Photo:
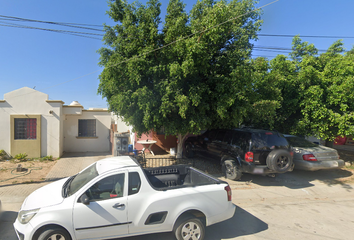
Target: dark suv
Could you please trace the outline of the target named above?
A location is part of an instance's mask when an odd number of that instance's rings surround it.
[[[241,178],[242,172],[265,175],[277,173],[284,173],[288,171],[292,171],[294,167],[293,160],[293,154],[290,146],[282,134],[274,131],[246,128],[240,129],[227,129],[209,130],[201,135],[193,137],[189,137],[185,142],[185,156],[192,157],[196,154],[206,157],[216,159],[221,163],[223,172],[228,179],[237,180]]]

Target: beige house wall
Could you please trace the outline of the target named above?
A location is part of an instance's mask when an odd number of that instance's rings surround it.
[[[3,149],[9,154],[13,156],[19,153],[26,153],[30,157],[37,157],[52,156],[56,158],[61,157],[64,152],[108,152],[110,148],[109,136],[110,132],[110,127],[113,120],[110,112],[106,109],[93,109],[85,110],[78,102],[65,106],[63,101],[57,100],[48,100],[48,95],[30,88],[25,87],[20,89],[4,94],[4,99],[0,99],[0,150]],[[26,117],[37,118],[37,140],[29,140],[25,139],[17,140],[14,139],[14,118],[25,118]],[[78,119],[96,119],[96,137],[90,138],[78,137]]]
[[[78,115],[65,115],[64,126],[64,152],[106,152],[110,151],[109,131],[112,120],[111,115],[108,111],[92,110],[82,110],[82,114]],[[78,130],[79,132],[78,126],[79,119],[96,119],[96,137],[78,137]],[[64,106],[65,112],[71,112],[74,110],[68,111],[65,109],[69,106]]]
[[[11,116],[22,115],[35,115],[40,116],[40,135],[37,136],[40,138],[40,156],[34,156],[36,157],[40,157],[52,155],[54,157],[59,157],[63,154],[60,148],[60,136],[61,138],[60,120],[61,110],[63,102],[61,101],[54,101],[48,100],[48,95],[30,88],[25,87],[20,89],[4,94],[4,100],[0,101],[0,149],[2,149],[13,156],[19,152],[24,153],[30,148],[23,148],[20,151],[16,146],[13,153],[11,149],[11,144],[13,144],[13,135],[11,127]]]

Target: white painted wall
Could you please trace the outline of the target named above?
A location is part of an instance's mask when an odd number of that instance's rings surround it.
[[[64,124],[64,152],[106,152],[110,151],[109,132],[110,127],[112,119],[111,115],[108,111],[88,110],[83,110],[81,115],[65,115]],[[96,119],[96,132],[97,138],[78,138],[78,119]],[[64,109],[66,108],[64,105]]]
[[[131,127],[126,124],[121,117],[117,116],[112,113],[113,124],[114,122],[117,126],[117,132],[120,133],[128,132],[128,130],[131,130]]]
[[[54,157],[59,157],[63,154],[60,148],[61,135],[60,122],[60,118],[62,109],[62,105],[59,101],[55,102],[47,102],[48,98],[48,95],[30,88],[26,87],[4,94],[4,101],[0,101],[0,148],[10,153],[10,115],[31,114],[41,115],[41,157],[51,155]],[[48,113],[53,110],[52,114]]]
[[[112,113],[112,117],[113,123],[117,125],[117,132],[120,133],[124,133],[129,131],[130,133],[130,142],[133,146],[133,150],[135,146],[134,147],[135,140],[134,142],[135,137],[135,133],[131,130],[133,130],[133,127],[128,125],[123,121],[122,117],[116,115]]]

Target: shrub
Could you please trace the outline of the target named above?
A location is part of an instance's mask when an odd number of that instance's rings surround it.
[[[20,153],[16,155],[15,154],[15,159],[22,160],[23,160],[29,155],[25,153]]]
[[[47,160],[52,161],[53,159],[52,155],[48,156],[46,156],[41,159],[43,160]]]
[[[5,151],[1,149],[0,152],[0,157],[2,157],[6,155],[6,152]]]
[[[1,149],[0,152],[0,160],[4,160],[8,158],[6,157],[8,157],[6,152],[5,151]]]

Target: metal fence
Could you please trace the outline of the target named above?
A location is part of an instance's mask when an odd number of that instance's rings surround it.
[[[135,157],[135,158],[143,168],[159,167],[166,166],[176,165],[181,164],[185,164],[190,165],[194,167],[195,165],[195,159],[176,158],[174,157],[164,158],[158,157],[152,158],[150,157],[146,158],[144,154],[140,154],[133,157]]]

